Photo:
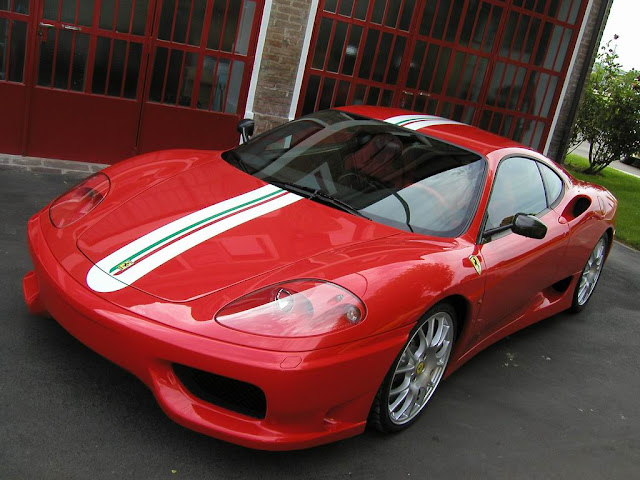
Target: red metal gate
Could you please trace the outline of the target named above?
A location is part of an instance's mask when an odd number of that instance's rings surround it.
[[[324,0],[320,2],[297,113],[307,113],[317,109],[354,103],[401,107],[447,117],[475,125],[515,139],[538,149],[543,147],[551,125],[551,114],[555,111],[587,3],[580,0],[400,0]]]
[[[4,20],[9,25],[11,42],[23,30],[25,67],[21,77],[16,73],[20,66],[15,63],[12,47],[3,48],[13,54],[3,62],[13,76],[0,80],[0,100],[11,109],[8,129],[0,130],[0,149],[8,152],[111,163],[136,153],[171,147],[224,148],[238,142],[235,124],[244,110],[257,39],[257,33],[264,1],[258,0],[57,0],[24,0],[4,0],[10,3],[8,11],[0,11],[0,39]],[[18,5],[25,9],[24,14],[17,11]]]

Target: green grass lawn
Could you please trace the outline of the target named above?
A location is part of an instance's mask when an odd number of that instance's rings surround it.
[[[640,249],[640,178],[618,171],[610,167],[595,175],[587,175],[582,172],[588,165],[588,160],[575,154],[569,154],[566,159],[564,166],[578,179],[598,184],[606,188],[615,195],[619,202],[616,229],[616,236],[618,240],[636,249]]]

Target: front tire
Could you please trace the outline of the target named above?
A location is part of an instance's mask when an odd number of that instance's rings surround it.
[[[377,429],[386,433],[404,430],[416,421],[435,391],[447,366],[453,346],[456,332],[456,313],[454,308],[448,304],[444,303],[435,306],[425,314],[411,332],[401,352],[392,365],[374,399],[369,419],[370,424]]]
[[[585,307],[597,285],[605,260],[608,248],[609,240],[608,236],[605,232],[597,242],[587,261],[574,290],[572,304],[570,311],[575,312],[579,312]]]

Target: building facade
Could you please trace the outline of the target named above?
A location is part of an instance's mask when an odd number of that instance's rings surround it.
[[[236,122],[243,117],[253,117],[260,131],[308,112],[348,104],[365,104],[400,107],[463,121],[514,139],[559,160],[563,154],[576,107],[612,0],[94,0],[0,0],[0,152],[111,163],[134,154],[171,147],[224,148],[237,144]]]

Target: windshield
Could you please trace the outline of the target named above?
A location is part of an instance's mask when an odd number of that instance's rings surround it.
[[[407,231],[443,237],[459,236],[466,229],[475,210],[478,194],[484,178],[485,162],[479,155],[430,137],[386,123],[332,110],[315,113],[275,128],[222,155],[228,162],[265,181],[294,189],[296,193],[307,191],[313,200],[326,202],[329,197],[336,201],[332,205],[337,208],[343,205],[375,221]]]

